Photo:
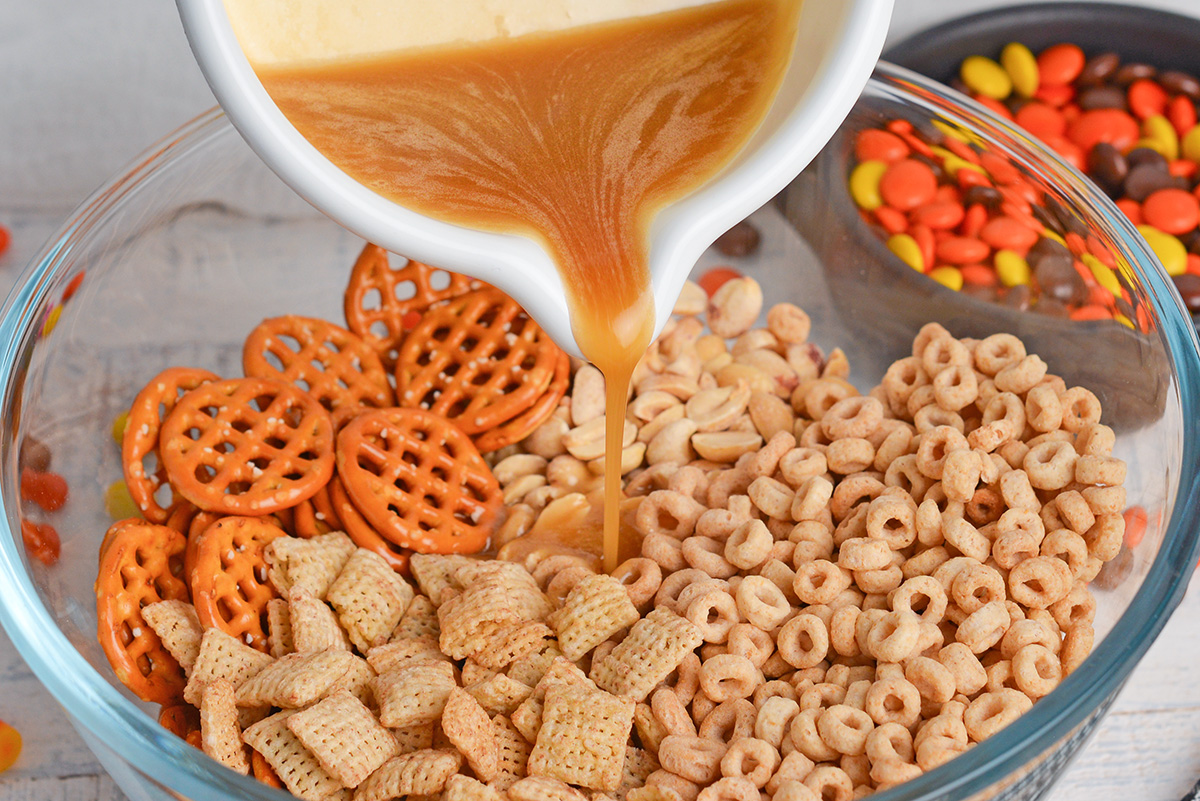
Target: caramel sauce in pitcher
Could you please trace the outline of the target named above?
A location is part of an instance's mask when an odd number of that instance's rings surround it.
[[[751,137],[771,104],[790,60],[800,0],[724,0],[656,15],[466,45],[427,47],[365,60],[311,66],[258,68],[264,87],[296,128],[333,163],[373,191],[427,216],[481,230],[528,235],[543,245],[557,264],[566,290],[576,342],[606,378],[607,416],[603,540],[604,567],[610,571],[618,564],[621,435],[630,378],[652,337],[655,315],[648,274],[648,230],[657,212],[716,175]]]

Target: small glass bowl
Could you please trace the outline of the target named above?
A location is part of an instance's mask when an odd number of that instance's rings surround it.
[[[791,300],[811,312],[817,344],[845,349],[860,389],[876,384],[890,360],[906,354],[918,325],[938,319],[959,336],[1006,330],[1021,336],[1069,383],[1083,382],[1105,401],[1107,422],[1118,432],[1118,454],[1129,463],[1128,497],[1147,511],[1146,534],[1098,580],[1097,643],[1092,657],[1026,715],[985,742],[927,775],[875,796],[880,801],[1040,797],[1087,738],[1182,596],[1198,551],[1200,363],[1195,332],[1161,269],[1128,222],[1096,189],[1035,142],[940,85],[882,64],[834,142],[776,201],[752,217],[764,236],[760,250],[735,265],[768,288],[771,301]],[[287,795],[232,773],[157,725],[153,711],[133,698],[115,679],[97,643],[94,593],[98,545],[109,523],[103,493],[122,473],[110,426],[148,379],[168,365],[189,365],[237,376],[243,336],[263,318],[292,312],[340,321],[342,289],[361,243],[295,198],[252,154],[222,115],[211,111],[168,137],[81,206],[28,268],[0,314],[0,402],[6,423],[0,436],[0,505],[8,530],[0,535],[0,621],[29,665],[59,702],[105,767],[133,800],[237,798],[283,801]],[[877,264],[890,256],[845,196],[849,141],[855,130],[899,116],[926,127],[934,120],[963,134],[977,147],[1007,156],[1030,180],[1050,190],[1113,254],[1145,320],[1139,331],[1110,326],[1071,337],[1044,316],[960,305]],[[50,447],[54,469],[70,481],[70,502],[60,511],[47,515],[19,498],[19,450],[30,436]],[[62,537],[62,557],[50,568],[27,557],[19,531],[22,518],[52,523]],[[726,260],[710,251],[696,268],[698,274]]]

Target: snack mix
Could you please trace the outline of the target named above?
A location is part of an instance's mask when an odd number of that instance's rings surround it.
[[[161,706],[160,723],[228,768],[306,799],[508,801],[848,801],[929,772],[1012,722],[1083,662],[1092,645],[1095,602],[1087,586],[1123,546],[1124,470],[1094,394],[1063,383],[1013,335],[961,340],[931,323],[867,395],[853,388],[845,355],[810,344],[808,315],[787,302],[763,311],[763,291],[751,277],[733,277],[710,295],[691,282],[635,374],[621,455],[623,542],[640,543],[609,576],[595,554],[569,546],[600,497],[603,467],[604,380],[593,366],[572,363],[512,301],[493,289],[411,262],[396,270],[378,247],[365,248],[346,293],[347,328],[299,316],[267,320],[247,337],[240,379],[177,366],[154,377],[133,401],[122,439],[126,483],[142,515],[112,524],[101,547],[97,592],[100,641],[118,678],[140,699]]]

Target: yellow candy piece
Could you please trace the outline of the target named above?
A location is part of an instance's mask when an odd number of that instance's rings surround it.
[[[1185,158],[1191,161],[1200,163],[1200,123],[1189,130],[1182,138],[1182,153]]]
[[[1057,242],[1065,247],[1066,243],[1064,237],[1052,229],[1048,228],[1044,228],[1042,232],[1042,236]]]
[[[936,268],[929,273],[929,277],[946,287],[957,292],[961,290],[964,282],[963,276],[960,270],[954,267],[946,266]]]
[[[963,169],[971,170],[987,176],[987,172],[979,165],[973,163],[954,154],[948,154],[944,159],[942,165],[948,174],[953,177],[957,177],[958,172]]]
[[[1113,319],[1118,323],[1125,326],[1130,329],[1136,330],[1136,327],[1132,320],[1125,316],[1119,313],[1115,313]]]
[[[1154,115],[1143,121],[1142,130],[1146,138],[1159,143],[1158,151],[1171,162],[1179,157],[1179,140],[1178,135],[1174,127],[1164,115]]]
[[[58,323],[62,310],[62,306],[55,306],[46,318],[42,328],[41,336],[45,338],[51,333]]]
[[[880,180],[889,166],[886,162],[874,160],[861,162],[852,172],[849,181],[850,192],[857,205],[864,210],[873,211],[884,204],[879,189]]]
[[[1009,287],[1029,284],[1031,277],[1031,269],[1026,259],[1016,252],[1008,249],[1003,249],[996,252],[994,258],[994,265],[999,279],[1004,286]]]
[[[128,412],[122,412],[114,418],[111,427],[111,435],[113,440],[120,446],[123,442],[123,436],[128,423],[129,416]]]
[[[1121,285],[1114,271],[1103,263],[1095,256],[1090,253],[1085,253],[1079,257],[1082,263],[1088,267],[1099,284],[1105,289],[1115,296],[1119,296],[1121,292]]]
[[[1179,239],[1152,226],[1144,224],[1137,226],[1138,230],[1159,259],[1167,273],[1172,276],[1182,275],[1186,272],[1187,256],[1187,249]]]
[[[918,272],[924,273],[924,262],[920,246],[913,237],[907,234],[897,234],[890,237],[887,243],[887,247],[904,262]]]
[[[982,56],[974,55],[964,60],[960,70],[960,78],[971,90],[981,95],[997,100],[1005,100],[1013,92],[1013,82],[1008,73],[999,63]]]
[[[121,520],[141,516],[140,509],[131,496],[127,486],[123,480],[117,480],[106,488],[104,499],[106,511],[112,520]]]
[[[0,772],[4,772],[14,765],[22,750],[22,738],[15,728],[0,720]]]
[[[1040,84],[1040,76],[1036,58],[1030,49],[1021,43],[1014,42],[1005,46],[1001,53],[1000,62],[1010,78],[1014,89],[1018,95],[1028,98],[1035,94]]]

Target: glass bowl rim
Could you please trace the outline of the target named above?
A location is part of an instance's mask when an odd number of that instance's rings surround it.
[[[1119,689],[1182,598],[1200,541],[1200,416],[1186,413],[1200,407],[1200,352],[1194,327],[1172,291],[1170,280],[1128,220],[1097,189],[1045,147],[978,105],[942,85],[882,61],[867,86],[893,99],[968,125],[986,140],[1005,142],[1002,146],[1060,180],[1059,188],[1091,209],[1116,237],[1161,314],[1159,319],[1182,408],[1183,449],[1178,491],[1161,548],[1135,596],[1110,631],[1080,668],[1016,722],[943,766],[875,796],[880,801],[914,801],[953,794],[968,797],[1013,774],[1073,731],[1096,708]],[[275,801],[291,796],[228,770],[214,770],[212,760],[160,726],[91,667],[61,631],[37,595],[13,536],[0,537],[0,623],[36,676],[73,718],[138,770],[175,791],[197,799],[233,795]],[[0,312],[0,405],[11,412],[25,384],[21,354],[26,353],[38,321],[35,313],[47,297],[59,268],[82,239],[161,171],[234,130],[219,109],[211,109],[161,139],[71,213],[64,224],[23,271]],[[6,425],[0,469],[8,479],[18,475],[14,428]],[[19,512],[0,495],[0,514],[12,532],[19,530]]]

